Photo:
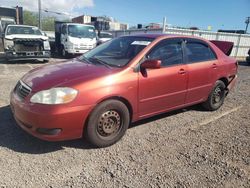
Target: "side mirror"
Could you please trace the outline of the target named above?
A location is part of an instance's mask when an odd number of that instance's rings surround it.
[[[148,69],[157,69],[161,68],[161,60],[146,60],[141,64],[141,68]]]

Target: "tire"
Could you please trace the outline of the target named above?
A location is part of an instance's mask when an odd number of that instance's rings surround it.
[[[68,53],[65,49],[64,46],[61,46],[61,53],[62,57],[67,58],[68,58],[69,54]]]
[[[210,111],[214,111],[218,109],[223,105],[226,94],[226,87],[224,82],[220,80],[219,80],[217,81],[216,81],[215,85],[210,93],[208,98],[202,105],[205,109]]]
[[[250,57],[249,55],[246,59],[246,61],[250,66]]]
[[[84,136],[90,143],[96,147],[101,147],[99,148],[106,147],[112,145],[121,139],[124,135],[129,126],[130,120],[129,110],[125,104],[117,100],[108,100],[101,103],[93,110],[88,119],[88,121],[86,127],[84,131]]]

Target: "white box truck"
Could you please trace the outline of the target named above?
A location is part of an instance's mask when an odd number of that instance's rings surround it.
[[[95,31],[95,27],[91,25],[80,24],[76,23],[69,23],[56,21],[55,24],[55,47],[56,51],[60,53],[61,55],[65,57],[71,54],[72,55],[79,55],[84,53],[96,47],[97,43],[97,36]]]

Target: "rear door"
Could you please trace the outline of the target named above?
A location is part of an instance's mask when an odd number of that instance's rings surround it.
[[[204,100],[207,97],[213,86],[213,78],[217,73],[217,69],[218,63],[216,55],[213,51],[209,46],[208,44],[203,41],[196,39],[186,39],[185,46],[185,55],[187,64],[188,74],[188,88],[187,97],[185,102],[186,104],[197,103]]]
[[[178,107],[183,105],[185,100],[187,89],[187,77],[186,66],[183,61],[183,46],[182,39],[167,39],[162,41],[152,49],[147,56],[147,59],[154,59],[162,61],[162,67],[159,69],[147,69],[147,74],[146,76],[140,73],[139,74],[139,116],[142,117],[148,116],[168,110]]]

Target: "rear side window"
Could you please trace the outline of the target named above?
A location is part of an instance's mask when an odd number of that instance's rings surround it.
[[[162,62],[161,66],[170,66],[174,65],[181,64],[183,63],[183,59],[182,46],[181,41],[177,42],[171,41],[165,40],[167,41],[162,42],[158,45],[151,51],[147,57],[149,59],[154,59],[161,60]]]
[[[186,45],[186,51],[188,59],[188,62],[191,63],[199,62],[208,61],[216,59],[216,57],[213,51],[207,46],[205,44],[193,42],[188,42]]]

